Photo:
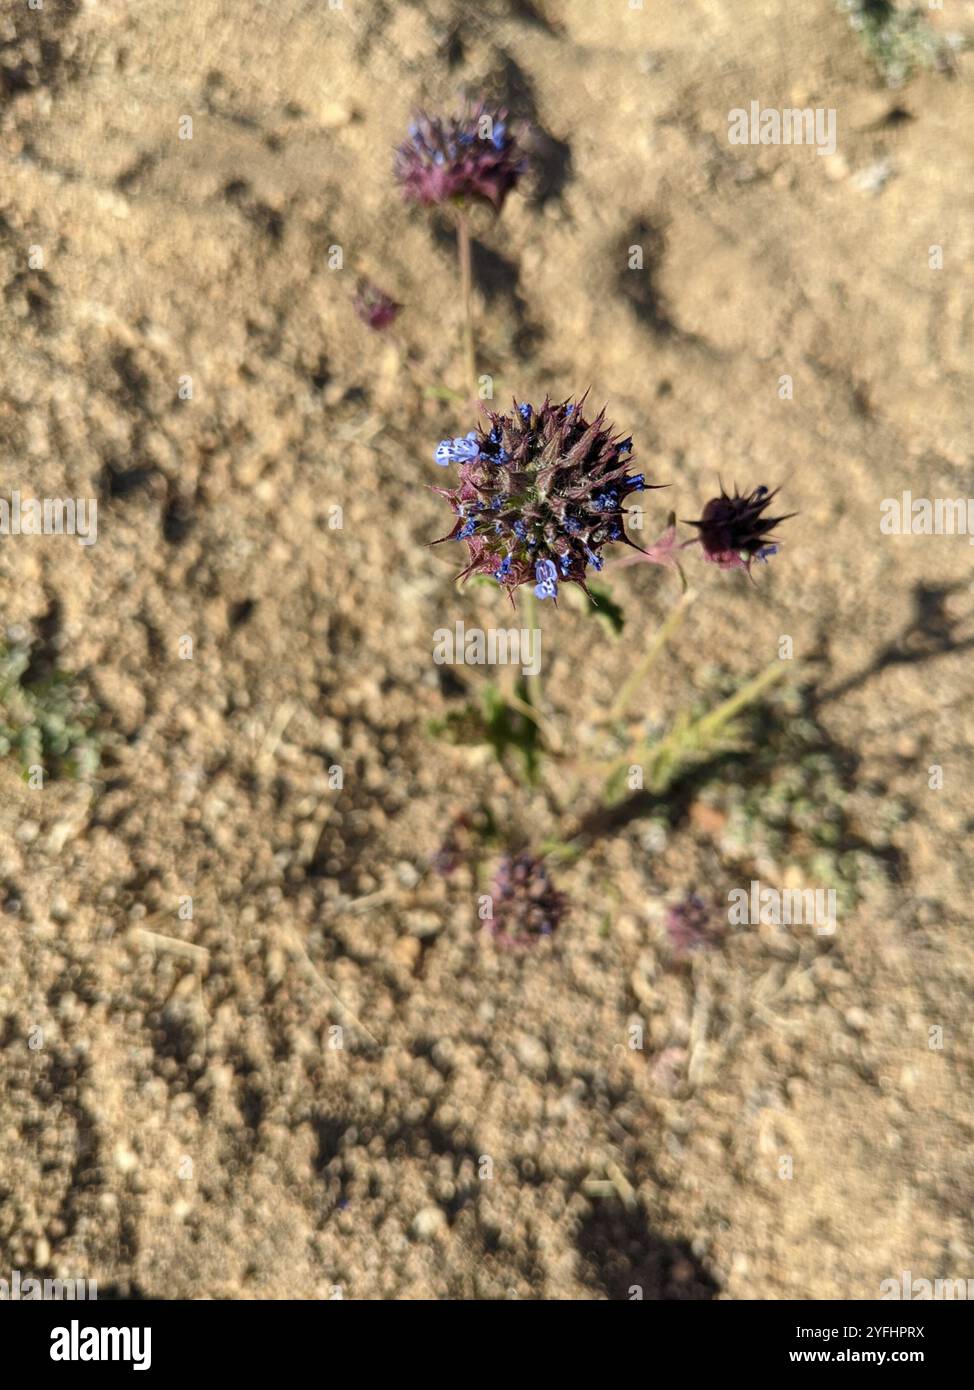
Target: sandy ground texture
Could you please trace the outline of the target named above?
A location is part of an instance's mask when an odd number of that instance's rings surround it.
[[[974,1278],[971,1070],[972,553],[966,536],[881,534],[882,499],[970,494],[974,257],[972,56],[889,91],[830,0],[647,0],[412,0],[89,0],[0,1],[0,492],[99,499],[97,544],[57,535],[0,538],[3,628],[28,635],[39,666],[76,673],[101,711],[104,751],[96,778],[25,784],[13,759],[0,762],[0,1271],[96,1278],[103,1292],[157,1297],[552,1298],[877,1298],[885,1278]],[[498,219],[474,225],[479,360],[504,401],[585,390],[634,438],[640,467],[672,487],[647,505],[696,517],[716,481],[780,484],[791,512],[783,550],[755,581],[687,561],[700,596],[639,699],[638,720],[657,731],[721,672],[739,683],[774,660],[789,635],[811,740],[846,806],[837,848],[865,867],[833,934],[738,926],[714,949],[678,960],[660,926],[664,907],[693,887],[719,901],[738,883],[820,884],[796,834],[762,848],[734,831],[732,799],[750,761],[683,783],[667,808],[634,797],[553,874],[573,907],[556,937],[523,956],[499,951],[479,928],[474,870],[439,876],[428,867],[456,814],[486,807],[504,845],[563,837],[553,804],[481,753],[431,737],[427,720],[461,709],[488,676],[432,662],[434,629],[509,621],[502,594],[453,584],[457,555],[426,544],[449,528],[432,448],[470,423],[428,388],[461,386],[455,254],[448,220],[406,207],[391,180],[391,154],[416,103],[454,106],[461,90],[487,91],[534,125],[535,170]],[[618,639],[566,603],[544,612],[544,714],[567,753],[583,745],[676,598],[673,573],[639,564],[609,576],[628,623]],[[837,150],[729,144],[727,112],[750,103],[835,109]],[[351,310],[357,275],[370,275],[405,305],[391,336],[369,332]],[[788,752],[792,714],[760,731],[768,785],[805,756]],[[974,38],[974,4],[950,0],[931,22]]]

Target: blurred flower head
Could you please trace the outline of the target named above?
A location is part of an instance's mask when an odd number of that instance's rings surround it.
[[[410,121],[409,138],[396,150],[394,172],[406,199],[428,206],[453,202],[487,203],[497,212],[501,211],[504,201],[527,168],[527,159],[508,123],[506,111],[481,101],[454,117],[446,118],[419,112]]]
[[[794,514],[768,517],[763,514],[778,491],[761,486],[748,494],[740,494],[735,484],[734,496],[728,495],[721,485],[721,495],[707,503],[700,520],[688,523],[698,528],[698,539],[704,551],[705,559],[724,569],[744,569],[748,571],[754,559],[765,561],[777,552],[778,544],[771,543],[773,528]]]
[[[358,316],[369,328],[376,330],[383,330],[391,325],[403,306],[395,301],[376,285],[366,278],[359,278],[353,305]]]
[[[458,519],[450,533],[436,541],[465,540],[470,561],[459,577],[479,574],[491,576],[512,595],[517,586],[530,582],[538,599],[557,598],[559,583],[573,582],[584,588],[587,568],[603,569],[602,550],[610,541],[632,545],[624,533],[625,496],[648,486],[642,473],[633,472],[632,438],[621,438],[605,420],[604,410],[591,422],[584,417],[584,398],[554,404],[547,398],[539,409],[523,401],[507,416],[485,410],[485,422],[465,436],[441,441],[433,456],[440,466],[457,465],[460,485],[454,489],[433,489],[448,499]]]
[[[664,928],[674,954],[681,957],[702,949],[711,949],[719,944],[722,934],[722,923],[716,911],[695,893],[690,893],[680,902],[668,908],[664,920]]]
[[[491,890],[492,917],[486,924],[495,940],[508,947],[527,947],[543,937],[552,935],[565,916],[568,908],[568,898],[555,888],[542,861],[528,851],[513,855],[505,855],[500,862]]]

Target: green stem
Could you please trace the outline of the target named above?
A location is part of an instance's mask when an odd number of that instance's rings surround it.
[[[697,722],[696,729],[702,741],[708,742],[720,733],[740,711],[757,699],[765,690],[785,675],[789,668],[785,663],[779,660],[772,663],[709,714]]]
[[[624,683],[609,713],[609,723],[624,718],[631,700],[648,675],[655,660],[681,625],[696,595],[695,591],[688,589],[684,593],[654,637],[639,663]]]
[[[677,720],[658,743],[640,741],[610,763],[603,774],[609,780],[622,768],[635,761],[645,761],[649,768],[649,790],[661,796],[691,761],[709,751],[737,714],[760,697],[769,688],[788,672],[788,664],[777,659],[734,694],[707,714],[692,722]]]
[[[537,600],[530,580],[522,589],[524,624],[529,630],[539,629]],[[540,662],[537,676],[524,676],[524,685],[528,702],[540,713],[540,709],[543,691]]]
[[[466,380],[471,393],[471,401],[476,402],[478,394],[478,383],[474,340],[472,298],[472,263],[469,221],[465,211],[457,210],[457,240],[464,322],[463,327],[463,340]]]

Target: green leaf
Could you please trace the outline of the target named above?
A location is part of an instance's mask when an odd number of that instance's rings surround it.
[[[426,727],[433,736],[442,737],[451,743],[469,746],[486,745],[491,748],[497,761],[506,767],[512,754],[523,764],[524,774],[529,784],[535,785],[539,777],[543,743],[538,725],[520,710],[509,704],[497,686],[489,683],[483,690],[480,709],[471,702],[441,718],[429,720]],[[518,697],[528,704],[526,683],[523,676],[517,686]]]
[[[590,596],[588,600],[587,612],[600,619],[612,635],[618,637],[623,631],[625,620],[622,608],[611,596],[611,591],[606,584],[595,582],[589,583]]]
[[[621,765],[613,771],[606,781],[603,791],[604,803],[608,806],[613,806],[624,799],[628,790],[627,780],[628,774],[628,765]]]
[[[534,786],[538,781],[542,748],[540,730],[535,722],[519,710],[510,705],[496,686],[489,685],[484,690],[483,699],[487,738],[499,762],[504,766],[507,753],[512,752],[521,757],[527,782]],[[522,677],[517,683],[516,692],[522,701],[529,704],[526,678]]]
[[[549,859],[554,863],[563,864],[570,864],[579,858],[583,852],[581,846],[573,843],[554,839],[547,839],[542,841],[539,850],[541,857]]]

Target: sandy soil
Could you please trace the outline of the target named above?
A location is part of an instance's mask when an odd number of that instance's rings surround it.
[[[147,0],[45,1],[42,12],[0,3],[0,433],[3,493],[99,498],[98,541],[14,536],[0,541],[4,626],[20,626],[100,703],[107,746],[97,779],[29,787],[3,762],[0,861],[0,1269],[97,1279],[103,1291],[157,1297],[552,1298],[654,1297],[875,1298],[888,1277],[974,1277],[971,1055],[971,554],[965,536],[882,536],[881,499],[969,495],[974,301],[972,59],[886,90],[830,0],[654,0],[638,12],[621,0],[344,0]],[[822,744],[843,778],[858,840],[875,865],[832,936],[741,928],[688,964],[673,959],[660,928],[661,907],[686,891],[809,872],[729,844],[722,786],[684,786],[665,825],[636,803],[555,875],[574,909],[555,939],[522,958],[497,951],[477,928],[477,881],[468,867],[443,880],[427,867],[457,811],[486,805],[507,841],[562,833],[550,805],[478,753],[430,738],[427,718],[459,708],[485,677],[433,665],[432,632],[443,624],[508,621],[494,591],[454,588],[456,557],[426,546],[447,528],[431,449],[464,421],[425,386],[459,386],[459,309],[449,225],[405,206],[390,179],[391,154],[416,103],[453,105],[461,88],[489,91],[534,125],[538,161],[526,190],[474,228],[479,354],[502,399],[592,389],[685,517],[698,515],[716,480],[779,483],[797,519],[759,580],[693,569],[701,597],[641,702],[652,727],[704,692],[710,667],[748,678],[791,636]],[[544,613],[546,714],[570,749],[605,709],[675,598],[671,574],[637,565],[611,580],[628,622],[617,641],[566,604]],[[838,151],[728,144],[727,112],[755,101],[836,109]],[[357,274],[369,274],[405,305],[392,339],[364,329],[350,307]],[[974,4],[951,0],[934,22],[974,37]],[[632,244],[647,251],[642,273],[626,268]]]

